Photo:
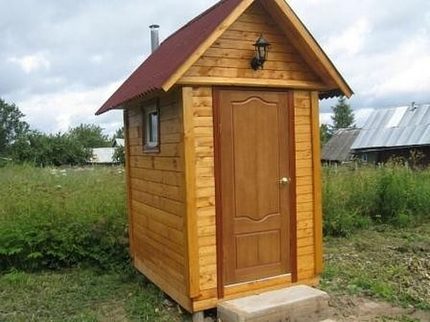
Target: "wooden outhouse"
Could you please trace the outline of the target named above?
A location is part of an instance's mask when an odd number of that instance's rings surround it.
[[[353,92],[313,37],[284,0],[222,0],[194,19],[164,41],[152,54],[119,88],[96,113],[100,114],[113,109],[124,109],[130,250],[135,267],[188,311],[195,312],[215,307],[219,301],[299,284],[315,285],[322,270],[322,228],[319,126],[319,99],[344,95],[350,97]]]

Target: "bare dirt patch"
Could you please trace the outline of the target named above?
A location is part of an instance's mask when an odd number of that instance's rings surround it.
[[[425,322],[430,321],[430,312],[416,309],[412,307],[406,308],[398,307],[386,302],[355,296],[341,295],[343,296],[332,296],[330,302],[330,319],[337,321],[403,321],[407,322],[412,321],[421,321]]]

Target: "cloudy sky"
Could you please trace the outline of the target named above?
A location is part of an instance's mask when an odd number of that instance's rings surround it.
[[[64,131],[81,123],[98,123],[110,134],[122,124],[122,113],[112,112],[96,118],[94,113],[132,71],[147,57],[150,51],[148,25],[155,23],[161,24],[161,39],[165,38],[186,22],[217,1],[215,0],[185,1],[181,0],[149,1],[145,0],[0,0],[0,97],[19,106],[32,127],[47,132]],[[414,101],[418,103],[430,103],[430,0],[395,1],[391,0],[362,0],[358,1],[332,0],[288,0],[290,4],[308,27],[354,90],[357,95],[350,101],[361,124],[372,108],[407,105]],[[322,120],[327,122],[333,101],[323,101],[322,106]]]

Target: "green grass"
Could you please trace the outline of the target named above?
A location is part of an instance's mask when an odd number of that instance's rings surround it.
[[[69,168],[65,169],[45,168],[36,168],[28,166],[8,166],[0,169],[0,270],[15,268],[31,270],[49,268],[69,267],[83,263],[98,266],[106,267],[127,261],[126,209],[125,202],[124,170],[120,167],[104,168]]]
[[[138,274],[131,274],[127,250],[125,191],[124,171],[122,167],[73,169],[34,168],[29,166],[7,166],[0,169],[0,321],[102,321],[106,320],[129,321],[180,321],[189,317],[180,313],[177,307],[164,306],[164,298],[158,289]],[[333,294],[354,294],[380,298],[397,304],[430,310],[430,171],[413,172],[403,167],[365,168],[327,168],[324,172],[324,228],[327,236],[344,236],[326,238],[326,266],[321,287]]]
[[[340,167],[336,168],[328,167],[324,168],[323,195],[324,231],[325,235],[340,236],[346,236],[358,230],[368,228],[375,224],[387,224],[399,227],[415,226],[421,222],[430,220],[430,170],[414,171],[403,166],[387,166],[385,167]]]
[[[425,223],[418,227],[412,228],[394,228],[387,226],[378,226],[373,229],[360,232],[347,238],[327,238],[325,244],[325,270],[322,281],[322,286],[326,291],[336,294],[353,294],[380,298],[396,304],[406,306],[410,305],[421,309],[430,310],[430,223]]]
[[[154,321],[188,321],[189,315],[185,314],[175,305],[167,306],[165,298],[158,288],[136,273],[125,275],[120,273],[95,271],[91,269],[75,269],[56,272],[28,273],[14,271],[0,276],[0,321]]]

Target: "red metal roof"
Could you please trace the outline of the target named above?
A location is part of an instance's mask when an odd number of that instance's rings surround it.
[[[95,114],[98,115],[114,109],[138,96],[145,95],[151,92],[161,90],[163,85],[185,62],[196,50],[215,30],[241,2],[243,0],[222,0],[188,23],[183,27],[166,39],[154,53],[134,71],[131,75],[103,105]]]

